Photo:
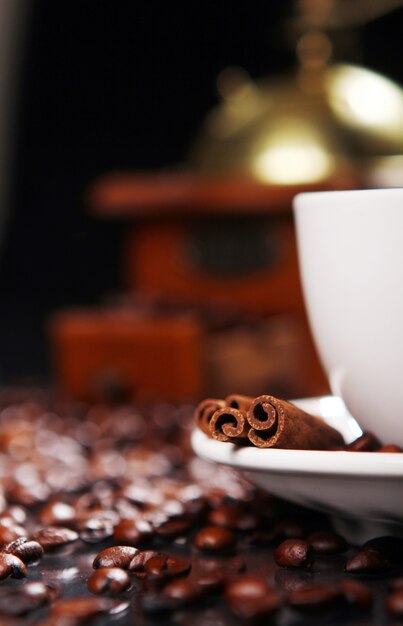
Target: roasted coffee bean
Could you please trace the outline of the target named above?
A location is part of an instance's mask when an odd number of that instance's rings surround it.
[[[227,581],[227,576],[222,572],[212,572],[208,573],[202,574],[197,578],[197,583],[199,587],[207,592],[214,592],[219,591],[224,588]]]
[[[190,604],[194,604],[203,596],[204,592],[203,588],[187,578],[180,578],[166,584],[161,591],[164,596],[170,598],[175,603],[176,607]]]
[[[303,612],[313,612],[319,610],[327,609],[343,603],[344,597],[341,591],[338,587],[330,585],[321,585],[313,585],[297,590],[290,592],[287,597],[287,604],[294,609]]]
[[[51,618],[57,618],[62,624],[67,623],[77,623],[85,623],[101,615],[113,613],[119,606],[115,599],[104,597],[91,597],[83,596],[79,597],[64,598],[56,601],[52,604],[51,611]]]
[[[56,526],[47,526],[33,533],[32,538],[34,540],[41,544],[45,552],[50,553],[56,552],[63,549],[78,540],[78,533],[68,528]]]
[[[394,616],[399,618],[403,618],[403,588],[392,591],[385,599],[385,607],[388,612]]]
[[[140,545],[152,536],[152,527],[150,523],[145,520],[123,519],[113,528],[113,539],[117,542],[122,544],[135,546]]]
[[[48,586],[39,581],[25,583],[23,587],[8,589],[2,589],[0,592],[0,615],[6,615],[21,616],[33,611],[50,602],[51,598]]]
[[[401,453],[403,452],[403,448],[394,444],[386,444],[388,445],[384,445],[378,449],[377,450],[378,453]]]
[[[306,537],[309,533],[308,527],[306,523],[295,519],[286,518],[280,520],[274,525],[273,529],[273,533],[277,540],[294,539],[302,539]]]
[[[24,527],[17,524],[10,518],[7,520],[5,517],[3,520],[3,524],[0,523],[0,545],[9,543],[21,537],[25,537],[27,533]]]
[[[366,608],[372,605],[373,601],[373,593],[371,589],[355,579],[345,579],[340,582],[340,588],[345,598],[350,605],[360,608]]]
[[[185,576],[191,571],[191,564],[189,560],[185,558],[161,554],[161,555],[152,557],[145,562],[144,567],[146,578],[153,579]]]
[[[18,557],[13,554],[8,553],[4,552],[0,552],[0,580],[4,579],[10,576],[14,578],[22,578],[27,575],[27,571],[26,566],[22,560]]]
[[[139,552],[137,548],[130,546],[113,546],[102,551],[94,558],[93,565],[94,569],[103,568],[117,568],[128,569],[131,561],[135,555]]]
[[[258,516],[251,511],[244,510],[242,507],[236,506],[234,503],[229,505],[224,505],[213,510],[209,513],[208,520],[210,524],[235,530],[239,530],[243,531],[255,529],[258,526],[259,522]]]
[[[292,569],[278,568],[275,572],[274,578],[277,585],[281,589],[287,592],[298,590],[313,585],[313,572],[302,569]]]
[[[211,556],[207,557],[200,557],[198,564],[201,570],[202,571],[207,574],[213,572],[222,574],[226,576],[231,576],[245,571],[246,567],[244,559],[239,556]]]
[[[181,536],[187,533],[191,527],[191,522],[187,519],[168,519],[168,520],[159,525],[154,529],[155,533],[158,537],[169,539],[176,537]]]
[[[3,551],[8,553],[13,554],[18,557],[26,564],[30,564],[37,563],[42,557],[44,553],[44,549],[37,541],[29,540],[25,537],[22,537],[6,545],[3,549]]]
[[[348,549],[348,545],[344,538],[334,532],[328,531],[317,531],[309,535],[306,540],[309,545],[311,546],[314,552],[324,554],[335,554],[344,552]]]
[[[390,568],[390,563],[378,552],[374,550],[361,550],[347,560],[344,568],[347,573],[374,574],[386,571]]]
[[[92,593],[101,594],[105,593],[116,594],[122,593],[130,587],[130,579],[126,570],[119,568],[100,568],[91,575],[87,583],[87,587]]]
[[[11,518],[17,525],[22,526],[25,524],[27,518],[27,514],[24,508],[20,506],[16,505],[10,505],[3,511],[0,520],[0,525],[3,519],[7,518]]]
[[[157,557],[164,556],[162,553],[154,550],[139,550],[134,556],[129,563],[128,570],[132,573],[139,578],[146,578],[145,563],[152,558]]]
[[[361,436],[346,446],[346,451],[357,452],[377,451],[381,446],[379,441],[372,432],[364,432]]]
[[[230,529],[214,526],[208,526],[201,529],[196,535],[193,543],[194,547],[201,551],[210,552],[222,552],[234,548],[236,541],[236,536]]]
[[[158,616],[168,614],[176,609],[177,603],[171,598],[160,593],[160,591],[148,591],[145,593],[143,593],[140,600],[142,609],[145,613]]]
[[[236,617],[249,620],[269,616],[275,613],[279,608],[281,604],[281,599],[278,593],[269,587],[264,579],[260,577],[252,575],[243,575],[227,584],[224,595],[225,601],[229,609]]]
[[[96,543],[100,543],[113,536],[113,526],[108,520],[104,520],[96,518],[88,520],[86,527],[79,532],[79,538],[86,543],[94,544]]]
[[[274,559],[276,564],[282,567],[288,567],[295,568],[307,566],[310,564],[310,557],[312,550],[311,546],[306,541],[298,539],[287,539],[278,545],[274,552]]]
[[[403,538],[392,536],[381,536],[367,541],[361,548],[365,550],[374,550],[380,553],[390,564],[398,564],[403,563]]]
[[[66,526],[66,524],[70,526],[72,522],[74,522],[76,514],[74,507],[61,501],[53,501],[49,503],[40,511],[38,516],[41,523],[45,526]]]

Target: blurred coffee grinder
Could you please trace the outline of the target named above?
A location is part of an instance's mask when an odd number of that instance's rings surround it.
[[[217,79],[221,103],[208,114],[185,166],[172,172],[110,174],[95,182],[89,191],[88,205],[102,219],[124,219],[126,232],[122,252],[125,293],[110,298],[98,309],[60,312],[50,323],[56,370],[61,387],[74,397],[94,400],[127,397],[183,402],[195,401],[206,395],[222,397],[230,392],[250,394],[273,393],[287,398],[325,393],[328,389],[308,331],[300,288],[291,209],[292,199],[297,191],[402,184],[403,122],[403,91],[392,81],[364,67],[333,63],[333,45],[344,31],[396,6],[398,2],[300,0],[288,25],[289,36],[296,45],[298,64],[291,76],[254,82],[242,68],[227,68]]]

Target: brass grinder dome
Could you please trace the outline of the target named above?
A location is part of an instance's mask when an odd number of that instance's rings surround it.
[[[312,34],[299,44],[300,67],[291,78],[265,79],[254,83],[242,68],[228,68],[221,73],[217,83],[222,102],[208,114],[203,127],[195,142],[190,161],[197,170],[203,172],[240,174],[265,183],[283,185],[320,183],[352,168],[370,179],[371,173],[381,166],[403,173],[403,90],[394,82],[377,73],[359,66],[344,64],[327,65],[326,39],[318,34],[312,46]]]

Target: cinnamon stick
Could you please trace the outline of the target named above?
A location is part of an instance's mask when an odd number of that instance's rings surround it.
[[[242,439],[247,440],[247,435],[250,428],[246,418],[246,412],[236,408],[229,407],[225,407],[215,411],[209,423],[210,436],[217,440],[227,442]]]
[[[251,428],[248,432],[248,437],[252,444],[261,448],[315,449],[320,450],[331,450],[343,448],[344,444],[341,434],[318,417],[311,415],[289,402],[281,400],[269,395],[261,395],[254,400],[247,414],[247,420]]]
[[[196,424],[206,435],[211,436],[209,425],[211,419],[215,411],[226,406],[224,400],[218,399],[208,398],[199,403],[195,411],[194,415],[194,419]]]

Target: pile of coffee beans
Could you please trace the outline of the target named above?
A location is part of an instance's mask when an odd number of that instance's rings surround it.
[[[291,504],[257,490],[232,469],[210,465],[192,454],[189,443],[194,407],[159,404],[143,406],[105,404],[92,406],[69,402],[34,389],[22,391],[5,390],[0,393],[0,621],[1,625],[76,626],[83,624],[126,626],[168,623],[186,625],[191,619],[197,626],[274,623],[283,625],[312,623],[312,616],[355,624],[386,620],[388,615],[403,619],[403,540],[396,537],[378,537],[360,546],[352,546],[334,530],[327,516]]]

